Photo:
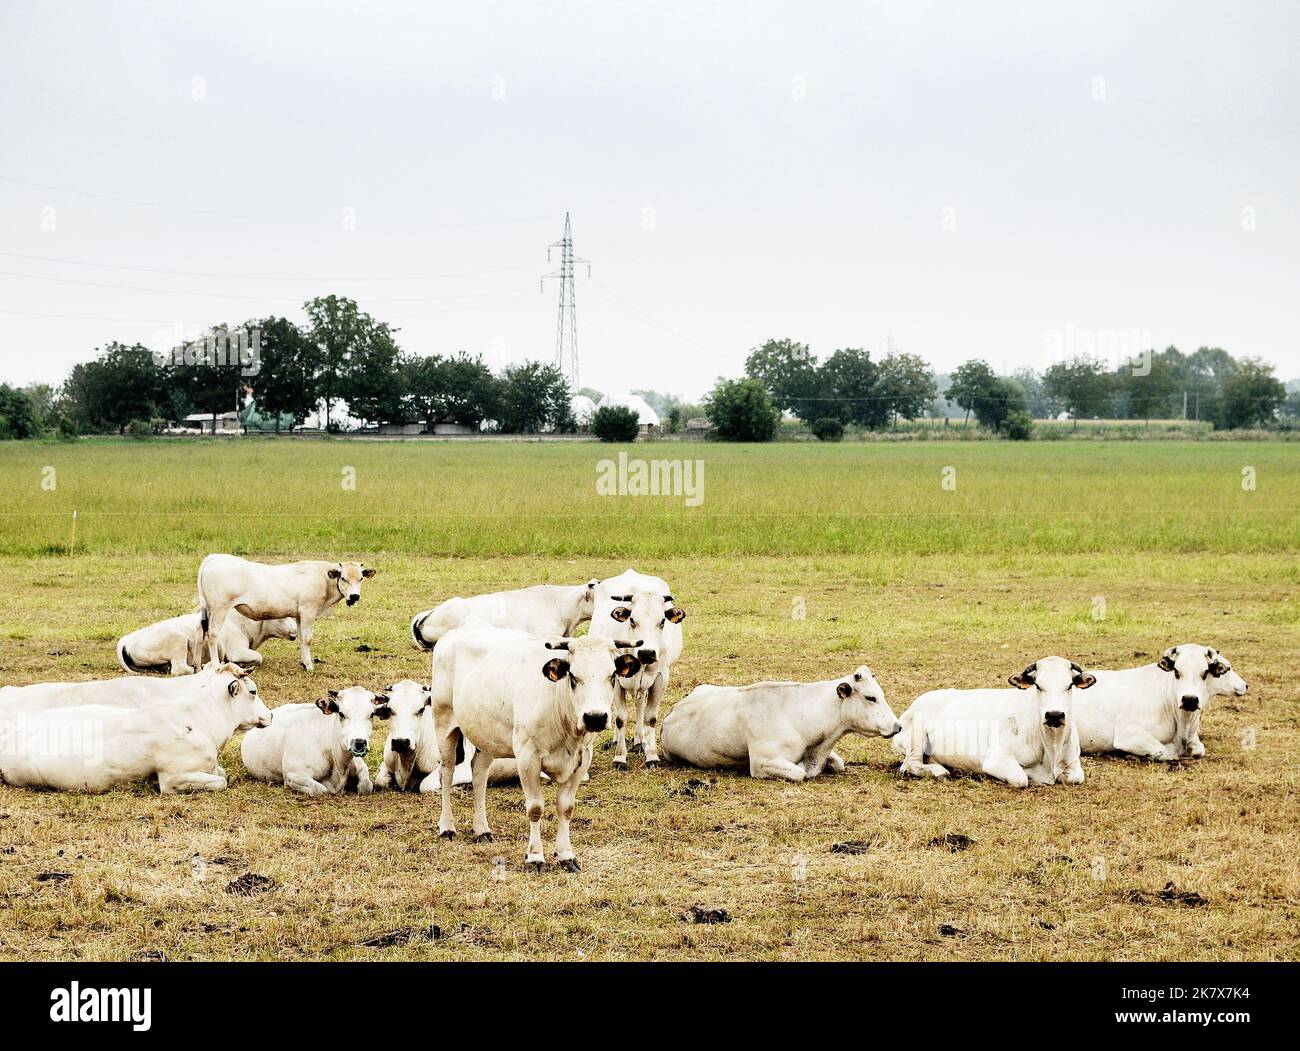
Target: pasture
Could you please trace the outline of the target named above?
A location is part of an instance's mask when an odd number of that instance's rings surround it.
[[[634,567],[666,577],[689,616],[667,703],[703,682],[828,678],[868,662],[897,713],[917,694],[940,685],[994,686],[1033,659],[1055,652],[1099,669],[1149,663],[1169,644],[1196,640],[1220,647],[1252,687],[1245,698],[1216,698],[1204,719],[1205,759],[1168,765],[1084,756],[1085,785],[1014,790],[987,780],[898,781],[887,741],[846,738],[847,771],[798,785],[672,767],[615,773],[598,747],[592,781],[579,792],[573,832],[581,873],[523,871],[527,826],[517,785],[489,790],[495,843],[438,842],[434,802],[411,794],[307,799],[245,777],[234,740],[222,757],[232,782],[226,793],[162,797],[146,785],[93,798],[0,788],[0,957],[7,959],[1297,959],[1300,955],[1297,770],[1300,757],[1300,451],[1284,443],[943,442],[749,446],[655,442],[628,447],[630,457],[703,460],[704,499],[596,495],[597,461],[618,453],[609,446],[198,440],[0,444],[0,684],[115,675],[114,640],[142,624],[192,609],[197,562],[212,550],[268,560],[353,557],[381,569],[354,609],[338,608],[316,626],[314,675],[302,671],[291,643],[269,642],[257,681],[268,704],[316,699],[324,689],[426,677],[429,661],[409,644],[409,616],[448,597],[544,582],[575,583]],[[729,923],[691,922],[692,906],[727,910]],[[469,794],[458,791],[457,819],[468,822]],[[548,786],[546,836],[551,849],[553,789]],[[384,738],[377,722],[371,768]]]

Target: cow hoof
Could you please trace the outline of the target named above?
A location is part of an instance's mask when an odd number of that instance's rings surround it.
[[[611,750],[614,746],[614,741],[612,737],[601,743],[601,750],[606,751]]]
[[[629,748],[629,753],[640,753],[644,751],[644,746],[642,742],[633,742]]]
[[[653,769],[658,768],[662,765],[660,759],[648,759],[645,764],[646,769]]]
[[[568,872],[577,872],[581,871],[581,866],[576,858],[568,858],[558,862],[560,868]]]
[[[616,759],[611,762],[611,768],[617,770],[626,771],[628,767],[626,760],[620,760]]]
[[[531,873],[538,874],[542,873],[545,869],[545,865],[544,861],[531,860],[525,862],[525,870]]]
[[[446,840],[453,840],[456,834],[454,830],[444,830],[439,833],[439,838]]]
[[[479,833],[474,838],[474,843],[489,843],[493,841],[493,834],[490,832]]]

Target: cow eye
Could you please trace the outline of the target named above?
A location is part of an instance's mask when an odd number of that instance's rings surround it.
[[[666,622],[666,618],[660,620],[658,627],[662,629],[665,626]]]

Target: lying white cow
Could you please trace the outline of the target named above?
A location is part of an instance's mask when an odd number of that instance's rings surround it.
[[[626,723],[628,712],[627,698],[632,697],[635,708],[634,746],[643,747],[647,767],[659,764],[656,737],[659,706],[667,690],[672,665],[680,656],[683,646],[682,622],[687,614],[676,604],[666,581],[628,569],[621,575],[602,581],[597,588],[590,635],[617,640],[621,647],[631,648],[638,659],[639,668],[632,676],[619,676],[613,699],[615,753],[611,765],[616,769],[627,769]]]
[[[984,774],[1024,789],[1028,784],[1083,783],[1079,736],[1073,711],[1073,691],[1090,689],[1097,680],[1077,664],[1059,657],[1045,657],[1008,678],[1017,689],[936,690],[919,696],[901,718],[902,728],[891,747],[904,756],[899,772],[919,776],[947,777],[950,769]]]
[[[434,608],[417,613],[411,623],[411,635],[416,646],[424,651],[432,650],[439,639],[448,631],[460,626],[472,616],[495,627],[522,630],[537,636],[571,636],[580,624],[591,618],[597,581],[593,579],[583,586],[541,585],[465,598],[453,597]]]
[[[275,721],[269,728],[246,733],[241,746],[241,758],[251,777],[278,784],[310,796],[339,794],[350,789],[362,795],[372,792],[372,784],[365,758],[369,748],[373,717],[388,718],[387,698],[360,687],[351,687],[341,691],[328,690],[328,697],[315,702],[282,705],[275,710]]]
[[[271,725],[272,713],[259,698],[254,681],[236,665],[224,665],[205,681],[186,679],[189,696],[140,708],[118,708],[101,705],[84,705],[44,710],[0,709],[0,781],[11,786],[50,788],[67,791],[101,792],[119,784],[143,780],[156,774],[161,793],[224,790],[228,784],[217,757],[236,731]]]
[[[1165,761],[1203,757],[1205,750],[1199,734],[1201,716],[1212,696],[1223,694],[1244,695],[1249,687],[1216,649],[1196,644],[1185,644],[1166,649],[1158,662],[1133,669],[1094,672],[1097,682],[1075,705],[1075,718],[1083,753],[1092,754],[1119,752]]]
[[[123,708],[137,708],[172,700],[187,698],[217,674],[217,665],[209,664],[192,677],[155,679],[131,675],[102,680],[46,683],[0,688],[0,713],[9,710],[35,711],[89,705]]]
[[[673,707],[662,723],[661,753],[668,762],[680,762],[703,768],[747,768],[754,778],[782,778],[797,782],[816,777],[828,765],[836,774],[844,769],[844,762],[833,750],[837,742],[848,733],[890,737],[902,729],[867,665],[841,678],[812,683],[762,682],[740,687],[702,685]]]
[[[385,744],[382,762],[374,780],[374,788],[431,793],[440,790],[440,759],[433,721],[430,688],[411,680],[405,680],[388,687],[389,731]],[[489,785],[517,779],[517,765],[514,759],[496,759],[487,772]],[[464,759],[457,764],[453,779],[454,787],[472,784],[472,761],[476,746],[466,740],[464,744]]]
[[[198,590],[207,651],[211,657],[218,658],[227,615],[233,610],[253,620],[265,621],[288,617],[297,621],[302,666],[309,671],[314,667],[310,649],[315,621],[342,600],[350,607],[360,600],[362,580],[372,578],[378,570],[351,562],[303,561],[282,565],[267,565],[224,554],[214,554],[204,558],[198,573]]]
[[[176,676],[194,674],[204,663],[204,635],[201,614],[197,612],[161,621],[131,633],[118,640],[117,651],[119,664],[127,673],[158,673]],[[220,644],[226,660],[253,671],[263,660],[258,650],[270,638],[280,638],[294,641],[297,637],[297,623],[291,618],[257,621],[232,610],[227,616]]]
[[[486,814],[487,772],[494,759],[515,757],[531,828],[525,864],[539,870],[545,862],[540,824],[543,812],[542,772],[557,783],[556,861],[571,872],[580,867],[570,844],[569,826],[580,781],[590,759],[587,737],[607,727],[615,676],[635,676],[640,661],[608,639],[591,636],[545,641],[522,632],[471,623],[446,633],[433,655],[432,702],[440,755],[442,804],[438,834],[451,839],[456,831],[451,804],[451,788],[463,737],[478,746],[472,762],[475,807],[473,828],[478,841],[492,838]]]

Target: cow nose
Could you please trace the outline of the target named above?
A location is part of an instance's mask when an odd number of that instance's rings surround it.
[[[1189,695],[1181,697],[1181,706],[1183,710],[1193,712],[1197,710],[1199,706],[1199,699],[1194,696]]]
[[[405,755],[410,752],[411,745],[409,739],[397,738],[393,738],[390,742],[393,751],[401,755]]]
[[[349,595],[346,600],[347,605],[350,606],[355,605],[358,600],[359,602],[359,595]]]
[[[655,663],[657,656],[657,651],[653,649],[641,649],[637,651],[638,660],[644,664],[650,664]]]
[[[895,736],[902,731],[902,727],[900,722],[895,721],[892,729],[890,733],[885,736],[889,737]]]
[[[353,739],[351,743],[351,751],[354,755],[359,757],[364,755],[368,752],[369,744],[368,740],[364,739]]]
[[[1065,722],[1065,713],[1062,711],[1047,711],[1044,715],[1045,724],[1050,727],[1059,728],[1063,726]]]
[[[608,715],[604,713],[585,713],[583,716],[583,722],[584,726],[588,732],[596,733],[604,730],[608,723]]]

